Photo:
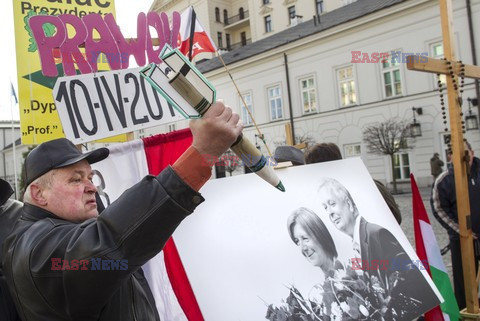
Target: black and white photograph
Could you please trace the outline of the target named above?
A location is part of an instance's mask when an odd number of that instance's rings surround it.
[[[214,321],[243,320],[377,320],[412,320],[439,304],[442,299],[360,159],[348,159],[332,162],[291,167],[276,170],[286,189],[286,193],[280,193],[266,184],[259,184],[257,175],[244,175],[209,181],[201,194],[216,201],[203,204],[178,229],[173,236],[205,319]]]

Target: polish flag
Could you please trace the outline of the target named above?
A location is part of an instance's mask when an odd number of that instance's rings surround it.
[[[91,165],[103,180],[100,184],[94,180],[95,184],[101,186],[99,192],[103,205],[108,206],[126,190],[141,180],[147,174],[156,175],[169,164],[173,164],[180,155],[190,146],[193,139],[189,128],[166,134],[157,135],[109,146],[110,154],[105,160]],[[203,317],[187,276],[172,236],[164,246],[163,250],[142,267],[155,300],[157,309],[161,320],[180,321],[204,321]]]
[[[217,49],[213,41],[196,16],[196,14],[192,6],[189,6],[181,15],[181,20],[179,36],[179,43],[178,47],[181,53],[188,57],[190,61],[198,54],[204,52],[210,52],[215,53]]]
[[[412,195],[413,217],[415,239],[417,255],[422,262],[428,262],[428,264],[424,264],[425,268],[444,299],[442,304],[425,313],[425,321],[455,321],[459,320],[460,316],[459,310],[451,284],[440,251],[434,232],[431,225],[419,191],[412,173],[410,175]]]

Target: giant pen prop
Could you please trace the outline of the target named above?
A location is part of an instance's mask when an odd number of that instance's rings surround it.
[[[141,75],[180,113],[187,118],[198,118],[203,116],[203,115],[215,101],[216,95],[215,89],[193,64],[177,50],[165,45],[160,55],[163,62],[158,65],[153,63],[141,70]],[[232,151],[241,159],[250,170],[281,191],[285,191],[283,184],[273,170],[272,165],[251,142],[241,134],[231,147]]]

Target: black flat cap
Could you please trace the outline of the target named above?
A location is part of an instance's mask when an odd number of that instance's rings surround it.
[[[304,153],[299,149],[295,147],[291,146],[280,146],[275,149],[274,157],[277,162],[284,162],[291,161],[294,166],[302,165],[306,164],[305,163]]]
[[[81,153],[72,142],[65,138],[61,138],[42,143],[39,145],[30,152],[27,157],[24,164],[24,171],[26,186],[30,185],[35,180],[44,174],[53,169],[65,167],[76,163],[85,159],[91,164],[98,162],[106,158],[109,154],[109,150],[106,148],[101,148],[85,153]]]

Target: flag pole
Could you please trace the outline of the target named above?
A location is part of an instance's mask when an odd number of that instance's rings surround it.
[[[11,94],[15,100],[14,104],[13,102],[12,104],[12,96],[11,99],[11,121],[12,143],[13,158],[14,178],[14,185],[15,199],[17,199],[18,195],[18,181],[17,177],[16,156],[16,144],[14,126],[14,115],[13,110],[16,105],[18,102],[18,100],[14,90],[13,84],[11,82]]]
[[[266,143],[264,135],[261,132],[256,122],[243,97],[240,92],[240,91],[231,74],[219,52],[217,47],[215,46],[213,41],[207,33],[209,40],[215,49],[216,54],[222,63],[224,67],[236,89],[238,94],[254,125],[258,133],[258,136],[262,141],[265,146],[270,157],[273,158],[273,156],[267,144]],[[205,29],[198,20],[193,6],[190,6],[191,14],[190,13],[189,46],[189,61],[192,61],[193,57],[193,48],[194,38],[196,25],[197,21],[200,26],[201,26],[204,31]]]
[[[230,78],[236,89],[238,94],[248,113],[258,133],[258,137],[261,139],[265,146],[270,157],[273,158],[273,156],[268,146],[265,141],[264,135],[261,132],[254,118],[245,101],[242,95],[241,94],[239,89],[231,74],[224,61],[217,49],[216,52],[218,58],[219,58],[223,65]]]

